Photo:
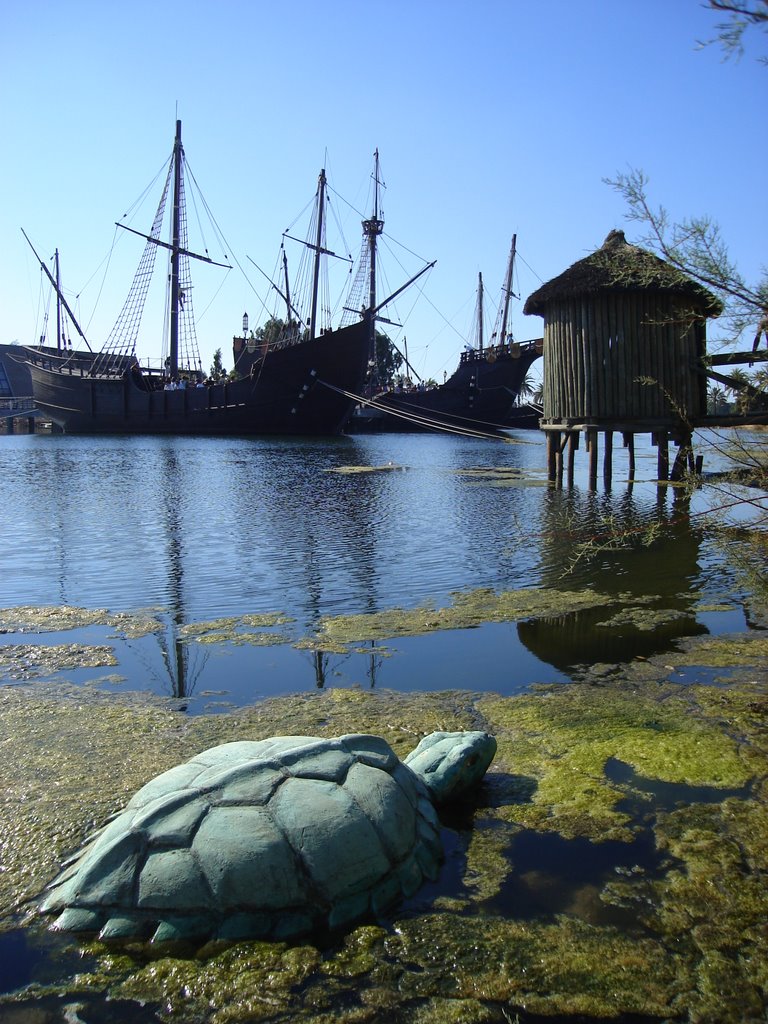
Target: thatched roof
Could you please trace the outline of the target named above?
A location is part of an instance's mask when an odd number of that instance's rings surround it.
[[[568,270],[546,283],[527,298],[523,313],[542,315],[550,302],[606,291],[627,291],[644,290],[677,294],[689,301],[707,317],[718,316],[724,308],[719,299],[705,288],[651,252],[627,243],[623,231],[611,230],[601,248],[589,256],[573,264]]]

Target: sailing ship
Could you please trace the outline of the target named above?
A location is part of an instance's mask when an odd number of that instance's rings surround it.
[[[534,406],[521,400],[530,366],[540,357],[543,348],[541,339],[517,343],[508,329],[513,275],[516,252],[516,235],[513,236],[496,326],[489,346],[485,344],[483,320],[484,294],[482,274],[479,274],[476,323],[477,327],[476,345],[467,344],[455,372],[440,385],[427,387],[420,383],[388,388],[374,394],[356,409],[347,427],[348,432],[380,432],[443,431],[473,434],[500,434],[514,427],[528,428],[537,427],[540,413]],[[405,358],[406,369],[419,377]]]
[[[127,228],[147,241],[129,296],[114,328],[100,352],[76,353],[58,346],[46,346],[26,350],[36,408],[68,433],[231,435],[280,434],[323,435],[340,433],[348,418],[367,374],[375,310],[361,309],[352,321],[336,330],[316,331],[316,299],[308,322],[290,318],[285,330],[269,344],[248,346],[249,338],[235,339],[236,378],[204,382],[193,318],[190,261],[215,262],[208,257],[196,254],[188,249],[184,181],[185,159],[181,138],[181,122],[177,120],[175,139],[161,200],[149,235]],[[169,251],[168,354],[157,368],[141,365],[136,355],[139,324],[158,247]],[[60,285],[37,256],[55,290],[58,303],[81,331],[61,292]],[[322,222],[317,231],[314,290],[317,297],[320,258],[324,255]],[[166,203],[171,194],[171,242],[160,241]]]

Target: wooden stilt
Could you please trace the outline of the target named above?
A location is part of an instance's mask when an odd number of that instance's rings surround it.
[[[605,431],[605,444],[603,470],[603,478],[605,487],[610,487],[612,479],[612,464],[613,442],[613,431]]]
[[[666,481],[669,477],[669,460],[668,437],[667,432],[665,431],[653,435],[658,448],[657,475],[659,480]]]
[[[558,435],[558,442],[556,454],[556,483],[559,488],[562,487],[563,475],[563,453],[567,440],[568,435],[567,432],[562,437]]]
[[[678,450],[671,469],[670,476],[670,480],[676,482],[682,479],[686,462],[686,454],[684,448],[681,446]]]
[[[633,481],[635,477],[635,459],[634,434],[630,433],[624,433],[623,438],[624,447],[628,449],[628,480]]]
[[[590,457],[589,462],[589,488],[593,490],[596,489],[597,480],[598,444],[598,433],[594,430],[589,430],[586,432],[587,440],[587,445]]]
[[[571,431],[569,435],[568,461],[567,474],[567,478],[568,486],[572,488],[574,481],[575,453],[579,446],[579,435],[577,431]]]
[[[692,446],[692,436],[689,434],[680,439],[678,451],[673,466],[671,474],[671,480],[678,481],[682,479],[687,466],[691,470],[693,457]]]
[[[547,431],[547,453],[548,479],[555,482],[557,473],[557,450],[559,446],[560,435],[560,431]]]

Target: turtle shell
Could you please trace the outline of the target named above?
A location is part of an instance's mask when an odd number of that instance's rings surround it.
[[[209,749],[154,779],[139,790],[123,810],[82,849],[53,884],[41,911],[60,914],[53,927],[74,931],[98,931],[101,938],[152,937],[154,941],[217,938],[292,939],[312,932],[343,927],[369,914],[377,915],[402,897],[413,894],[425,878],[435,879],[442,854],[438,821],[427,788],[380,737],[349,734],[335,739],[300,736],[228,743]]]

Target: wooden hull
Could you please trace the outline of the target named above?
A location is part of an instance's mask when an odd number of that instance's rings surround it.
[[[254,362],[251,372],[239,380],[202,387],[188,387],[182,390],[147,390],[148,379],[128,372],[121,376],[90,376],[87,369],[70,369],[42,356],[30,355],[30,371],[36,407],[67,433],[88,434],[166,434],[223,436],[273,434],[304,435],[331,435],[341,432],[356,402],[340,392],[347,391],[359,394],[367,369],[369,342],[367,323],[361,323],[271,352],[264,359]]]
[[[428,390],[388,391],[376,396],[371,406],[363,406],[356,410],[347,428],[347,432],[402,432],[428,430],[464,430],[485,433],[498,433],[511,427],[536,427],[539,415],[518,404],[519,394],[530,366],[539,356],[534,345],[522,347],[516,357],[506,353],[490,360],[475,354],[463,358],[455,373],[442,385]]]

